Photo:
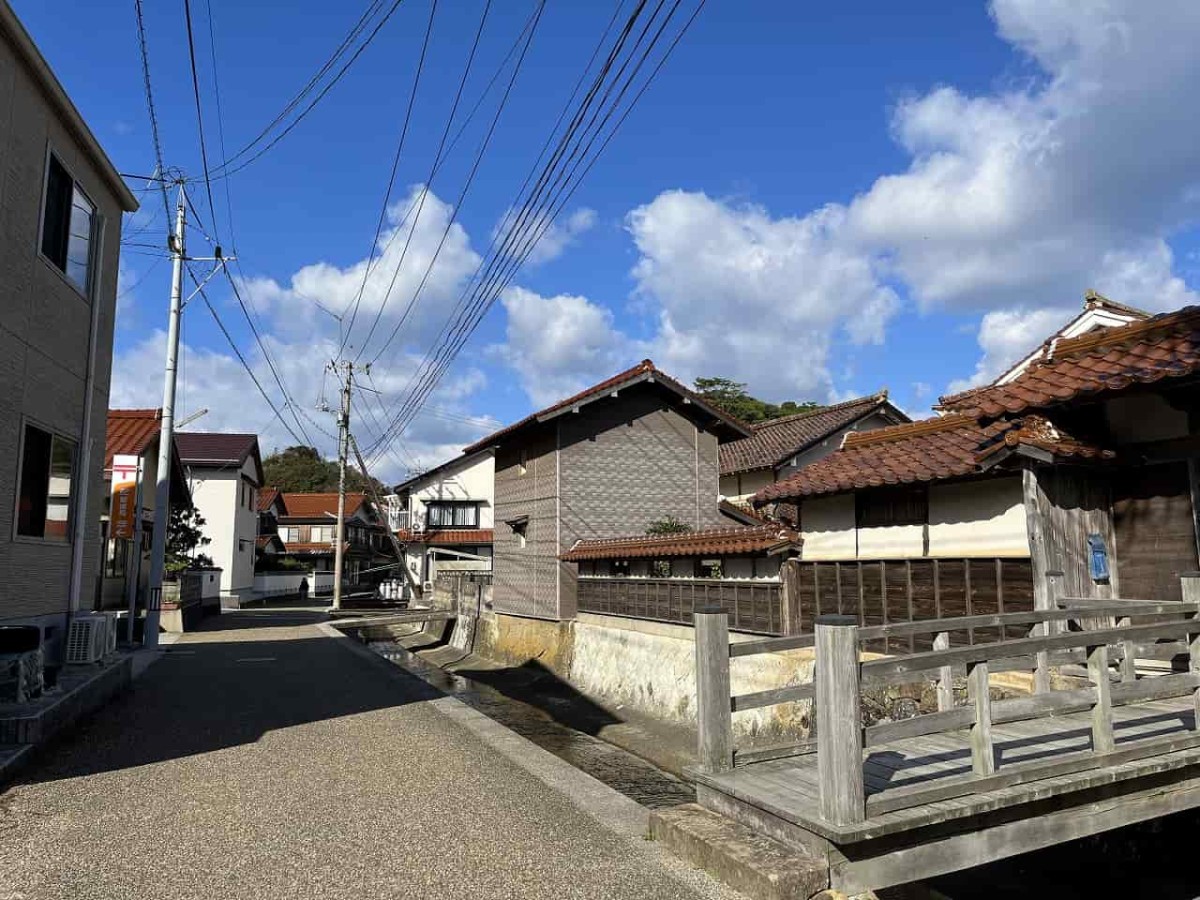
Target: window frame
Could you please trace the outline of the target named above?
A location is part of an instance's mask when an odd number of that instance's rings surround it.
[[[425,503],[426,511],[426,530],[471,530],[480,528],[480,501],[444,500],[432,500]],[[462,524],[454,524],[455,512],[460,509],[465,509],[473,511],[473,522]],[[433,521],[435,509],[441,512],[449,512],[451,524],[438,524]]]
[[[11,533],[13,542],[27,543],[45,546],[72,547],[76,538],[74,517],[76,502],[76,491],[78,484],[79,440],[32,417],[22,415],[19,437],[14,486],[12,527]],[[21,484],[25,462],[26,432],[30,426],[49,435],[51,439],[51,464],[46,485],[47,513],[49,504],[49,481],[52,476],[54,440],[59,439],[70,442],[73,446],[71,457],[71,489],[67,503],[68,508],[65,538],[61,540],[45,537],[45,522],[49,520],[47,515],[44,520],[42,537],[20,533]]]
[[[41,180],[41,199],[39,210],[36,244],[37,257],[83,299],[89,303],[93,301],[97,264],[97,251],[103,220],[99,206],[76,176],[74,171],[54,149],[53,145],[47,142]],[[62,268],[44,252],[44,244],[49,184],[50,164],[53,159],[71,179],[73,191],[78,191],[93,208],[88,245],[86,284],[80,285]],[[70,235],[68,218],[68,245]],[[74,198],[72,193],[72,208]]]
[[[855,493],[855,529],[925,526],[929,524],[929,499],[928,484],[923,482],[879,487]],[[900,519],[896,515],[896,510],[902,500],[911,507],[919,507],[919,513]],[[888,508],[886,517],[880,516],[878,509],[872,511],[867,503],[881,504],[886,503]],[[884,517],[887,521],[877,521]]]

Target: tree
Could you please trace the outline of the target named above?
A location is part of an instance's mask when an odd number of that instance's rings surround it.
[[[338,489],[338,465],[336,461],[323,458],[315,447],[293,446],[272,453],[263,460],[265,483],[284,492],[332,492]],[[347,490],[355,492],[366,492],[372,487],[382,494],[387,492],[383,484],[373,477],[369,482],[355,467],[347,466]]]
[[[170,575],[175,575],[189,567],[212,567],[213,560],[205,554],[194,552],[199,548],[210,544],[212,540],[203,535],[202,528],[207,523],[194,506],[172,506],[168,526],[165,566],[166,572]]]
[[[742,421],[750,424],[797,413],[819,409],[821,405],[808,401],[801,402],[787,401],[781,404],[774,404],[752,397],[746,390],[747,385],[722,377],[702,377],[695,380],[695,389],[702,398]]]
[[[646,530],[646,535],[663,535],[688,533],[693,530],[692,526],[671,515],[666,515],[649,523]]]

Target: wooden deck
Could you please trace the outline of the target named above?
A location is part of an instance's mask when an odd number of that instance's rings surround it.
[[[696,773],[697,783],[800,827],[841,846],[1025,804],[1076,791],[1200,765],[1200,734],[1196,733],[1191,698],[1178,698],[1115,708],[1114,713],[1115,750],[1108,754],[1091,753],[1091,717],[1086,712],[993,726],[992,739],[997,761],[996,788],[984,791],[973,773],[968,729],[895,741],[866,751],[864,761],[868,817],[845,827],[826,822],[820,815],[817,757],[815,753],[757,763],[718,774]],[[960,795],[922,803],[914,788]],[[872,814],[873,807],[894,799],[902,808]],[[1179,749],[1164,754],[1161,739],[1172,736]],[[1083,767],[1079,770],[1056,775],[1057,769]],[[1151,750],[1153,755],[1139,759],[1138,750]]]
[[[699,803],[827,862],[829,886],[849,894],[924,879],[1200,806],[1200,573],[1183,577],[1184,602],[1060,600],[1054,609],[862,626],[855,617],[824,615],[813,633],[729,645],[726,613],[715,609],[696,614],[698,766],[694,773]],[[790,702],[812,702],[816,738],[792,747],[741,751],[735,745],[731,716],[741,711]],[[730,659],[813,646],[814,682],[730,696]],[[937,711],[863,726],[861,694],[892,683],[936,682]],[[1034,694],[1000,699],[993,696],[989,673],[1015,670],[1033,672]],[[873,641],[916,638],[931,634],[933,651],[876,658],[864,651]],[[971,636],[984,628],[1028,636],[981,642]],[[1140,660],[1173,660],[1170,674],[1144,672]],[[953,686],[966,674],[966,703],[959,703]],[[955,646],[954,633],[968,634],[967,643]]]

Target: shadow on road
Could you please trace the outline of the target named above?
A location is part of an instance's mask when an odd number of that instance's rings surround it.
[[[22,780],[26,782],[50,781],[156,763],[258,742],[266,734],[275,730],[438,698],[443,694],[428,684],[385,663],[351,654],[335,640],[300,627],[328,619],[323,608],[277,608],[236,611],[207,620],[199,631],[182,642],[170,646],[129,691],[47,747]],[[388,667],[391,677],[381,677],[380,666]]]

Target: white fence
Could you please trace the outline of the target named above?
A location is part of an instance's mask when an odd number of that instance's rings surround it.
[[[309,596],[331,594],[333,587],[333,572],[299,570],[282,572],[264,572],[256,573],[254,579],[254,598],[259,599],[274,596],[297,594],[302,581],[307,581]]]

